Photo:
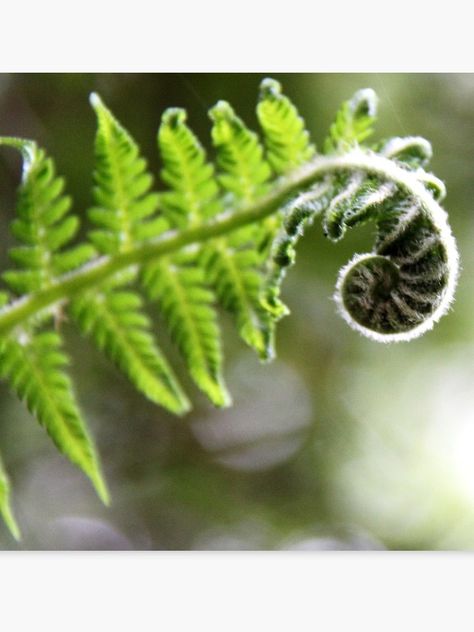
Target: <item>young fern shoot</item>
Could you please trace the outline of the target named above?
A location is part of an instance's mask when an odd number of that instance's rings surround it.
[[[51,159],[34,141],[3,137],[0,143],[20,151],[24,161],[16,217],[10,228],[18,243],[9,253],[15,267],[2,275],[6,290],[0,293],[0,374],[46,430],[60,451],[88,475],[104,503],[109,500],[95,447],[83,419],[67,366],[69,362],[62,335],[55,327],[57,315],[64,311],[146,398],[175,414],[184,415],[192,405],[158,340],[169,334],[197,387],[219,408],[232,403],[223,376],[223,356],[217,305],[232,313],[240,336],[264,361],[274,357],[274,334],[277,321],[289,311],[280,298],[282,281],[295,259],[295,248],[304,228],[320,215],[325,235],[333,242],[341,240],[348,229],[372,220],[378,232],[370,254],[358,254],[339,272],[334,299],[343,318],[358,332],[381,343],[409,340],[427,331],[450,308],[458,275],[458,252],[441,203],[446,191],[442,182],[425,169],[431,156],[430,142],[418,137],[395,138],[369,145],[378,101],[372,89],[360,90],[341,107],[319,154],[301,116],[275,80],[263,80],[257,110],[262,137],[248,128],[226,101],[219,101],[210,111],[216,166],[186,122],[186,111],[172,107],[163,114],[157,140],[163,166],[161,178],[168,188],[160,194],[152,190],[153,179],[135,141],[96,94],[90,97],[98,122],[95,145],[94,204],[87,214],[92,229],[84,242],[74,242],[80,219],[70,212],[71,202]],[[10,506],[10,488],[7,475],[0,463],[0,513],[15,538],[20,534]],[[158,331],[143,309],[147,299],[161,318]]]

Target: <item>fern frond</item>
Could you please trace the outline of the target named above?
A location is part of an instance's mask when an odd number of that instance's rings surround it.
[[[305,127],[304,121],[293,104],[282,92],[280,83],[272,79],[264,79],[260,88],[260,98],[257,108],[257,115],[264,134],[264,138],[267,151],[267,158],[276,173],[283,174],[305,163],[313,157],[316,151],[315,147],[310,141],[309,134]]]
[[[23,332],[15,338],[0,339],[0,376],[7,380],[11,387],[45,429],[57,447],[90,478],[99,496],[108,505],[109,495],[101,473],[96,451],[82,418],[75,397],[70,379],[65,370],[68,363],[67,357],[63,351],[60,337],[55,331],[45,331],[35,334]]]
[[[71,302],[70,311],[84,334],[91,335],[98,348],[106,353],[113,362],[147,398],[176,414],[182,415],[190,409],[190,404],[167,361],[155,342],[151,333],[151,323],[142,310],[143,306],[140,296],[129,288],[115,284],[111,288],[110,284]]]
[[[202,267],[202,254],[200,250],[194,249],[186,253],[145,266],[142,279],[149,298],[158,301],[166,324],[186,363],[193,380],[217,407],[230,405],[230,398],[222,376],[222,355],[219,329],[214,308],[215,298]],[[213,216],[223,208],[217,196],[219,190],[214,178],[214,168],[206,159],[206,152],[186,123],[186,114],[183,110],[173,108],[164,113],[158,133],[158,145],[163,162],[162,177],[171,189],[161,194],[160,201],[164,213],[173,228],[196,225]]]
[[[443,182],[425,170],[432,153],[429,142],[419,137],[395,137],[367,147],[364,143],[372,132],[377,100],[372,90],[361,90],[341,107],[324,146],[325,153],[317,155],[301,116],[274,80],[265,79],[256,112],[263,132],[263,144],[226,102],[220,102],[209,112],[213,121],[212,138],[217,156],[217,171],[187,123],[184,110],[170,108],[163,116],[157,139],[163,162],[161,174],[169,189],[158,194],[151,191],[152,179],[135,141],[95,94],[90,98],[98,119],[94,196],[95,205],[88,215],[95,228],[90,234],[92,244],[69,245],[79,228],[51,159],[34,142],[4,137],[0,142],[22,151],[25,167],[19,192],[18,215],[11,228],[19,243],[10,253],[18,268],[3,275],[16,300],[0,290],[0,372],[49,433],[60,450],[87,474],[105,502],[108,498],[93,445],[80,414],[66,366],[67,360],[58,331],[52,331],[52,317],[64,309],[147,398],[180,415],[191,406],[152,334],[152,324],[145,313],[138,283],[157,307],[197,386],[219,407],[231,401],[222,376],[223,358],[215,302],[233,313],[240,335],[265,360],[272,356],[275,323],[289,311],[280,298],[282,281],[295,259],[298,239],[317,216],[321,216],[323,231],[332,242],[340,241],[349,229],[372,220],[378,233],[371,253],[357,255],[340,271],[334,299],[343,318],[358,332],[381,343],[410,340],[429,330],[447,311],[453,299],[459,268],[456,244],[440,201],[446,196]],[[9,482],[0,464],[0,511],[15,536],[18,532],[9,507]]]
[[[157,236],[166,230],[168,226],[163,217],[156,214],[158,206],[158,193],[149,192],[154,178],[146,170],[147,162],[140,154],[137,144],[104,104],[98,95],[94,93],[91,97],[91,103],[97,115],[98,123],[95,145],[94,195],[96,206],[89,210],[89,219],[99,228],[90,233],[90,238],[100,252],[106,254],[127,251],[135,242]]]
[[[97,95],[93,95],[91,101],[97,115],[98,123],[95,146],[95,180],[94,195],[97,206],[89,210],[89,218],[101,229],[91,232],[91,238],[101,253],[108,254],[125,252],[137,242],[160,235],[169,225],[158,212],[158,195],[150,191],[153,178],[146,170],[146,162],[141,156],[136,142],[107,108]],[[177,414],[182,414],[189,410],[190,405],[171,368],[151,334],[151,324],[144,312],[141,297],[129,287],[136,275],[133,270],[101,286],[94,293],[89,292],[72,302],[71,313],[84,333],[91,335],[95,343],[147,398]]]
[[[187,115],[183,109],[177,108],[170,108],[164,112],[158,134],[158,144],[163,162],[163,167],[161,174],[163,181],[171,188],[160,196],[161,207],[165,216],[174,227],[192,226],[212,217],[218,214],[222,209],[218,196],[219,191],[218,186],[214,178],[214,168],[206,159],[204,148],[186,123]]]
[[[205,248],[203,260],[209,280],[215,289],[220,302],[227,310],[234,314],[239,332],[243,340],[257,351],[262,360],[273,356],[273,335],[272,324],[260,301],[262,275],[261,264],[265,257],[266,246],[272,241],[275,230],[275,220],[271,218],[263,222],[252,225],[235,232],[225,239],[216,240],[213,244]],[[222,185],[237,202],[250,203],[267,192],[271,170],[263,155],[263,149],[256,134],[250,131],[227,103],[221,100],[209,113],[213,121],[212,138],[217,151],[217,160],[220,167],[218,177]]]
[[[20,540],[21,536],[20,530],[13,513],[10,502],[10,498],[11,492],[9,479],[3,465],[1,457],[0,458],[0,515],[3,519],[7,527],[12,535],[16,540]]]
[[[10,249],[9,256],[17,265],[17,269],[5,272],[2,276],[10,288],[19,295],[45,288],[53,282],[55,278],[80,266],[92,258],[95,252],[91,245],[81,244],[64,250],[65,246],[74,238],[79,228],[79,218],[70,213],[71,203],[70,197],[64,194],[64,179],[57,176],[53,160],[33,142],[19,139],[2,138],[0,144],[11,145],[20,150],[23,158],[23,170],[22,179],[18,194],[17,217],[12,223],[11,228],[13,234],[21,245]]]
[[[363,142],[373,133],[373,125],[376,118],[378,99],[374,91],[370,89],[363,89],[356,92],[353,97],[342,105],[336,116],[335,122],[331,125],[329,135],[324,144],[325,153],[341,152],[342,153]]]
[[[225,240],[218,240],[203,251],[203,261],[208,279],[216,289],[220,302],[224,308],[234,314],[238,330],[242,338],[248,345],[256,350],[261,359],[268,360],[273,356],[273,330],[271,321],[261,304],[260,300],[262,273],[259,269],[260,260],[258,252],[251,248],[233,249],[227,245]]]
[[[225,190],[231,193],[236,200],[246,203],[250,203],[268,190],[268,184],[271,174],[271,170],[264,157],[264,151],[256,133],[249,130],[227,102],[219,101],[209,112],[213,125],[211,132],[213,143],[217,150],[217,162],[220,169],[217,177]]]
[[[191,376],[195,382],[216,406],[222,407],[230,405],[231,399],[222,377],[222,352],[218,327],[214,310],[212,306],[213,298],[211,291],[207,288],[204,279],[204,271],[196,264],[196,257],[192,254],[174,258],[171,262],[168,258],[146,266],[143,272],[143,283],[150,299],[157,300],[162,314],[173,340],[177,345],[187,364]]]

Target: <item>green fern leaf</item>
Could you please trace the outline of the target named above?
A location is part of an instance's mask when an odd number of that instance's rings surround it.
[[[126,251],[137,241],[159,235],[168,227],[162,216],[157,216],[158,194],[149,191],[154,178],[146,171],[147,163],[140,155],[138,145],[107,108],[95,92],[91,97],[91,103],[97,114],[98,126],[95,143],[95,157],[96,163],[94,175],[95,180],[94,195],[97,206],[89,210],[89,219],[100,229],[90,232],[90,238],[100,252],[107,254]]]
[[[19,295],[44,288],[51,284],[55,278],[86,263],[96,253],[91,245],[83,244],[64,250],[63,249],[75,236],[79,228],[79,219],[70,213],[71,199],[63,193],[64,179],[57,176],[53,160],[32,141],[5,138],[0,140],[0,144],[10,145],[20,150],[24,160],[22,180],[18,194],[17,217],[11,224],[12,233],[22,245],[10,249],[9,256],[17,265],[17,269],[4,272],[3,277],[11,289]]]
[[[186,124],[187,115],[184,110],[177,108],[170,108],[164,112],[158,134],[158,143],[164,166],[161,172],[162,180],[172,189],[161,194],[160,198],[161,206],[165,215],[174,227],[192,226],[218,214],[222,210],[218,197],[219,190],[214,178],[214,167],[206,161],[205,151],[197,138]]]
[[[143,284],[149,298],[158,301],[166,323],[172,336],[187,364],[188,369],[195,382],[217,407],[230,405],[230,399],[222,375],[222,352],[217,317],[213,306],[215,299],[202,268],[202,252],[196,248],[186,253],[163,259],[144,268]],[[186,123],[186,113],[179,109],[171,109],[164,113],[158,133],[158,145],[163,163],[162,178],[172,188],[160,195],[160,203],[164,213],[173,228],[197,225],[219,212],[222,208],[217,196],[219,190],[214,178],[214,167],[207,162],[204,149]]]
[[[190,404],[162,353],[156,345],[150,332],[151,325],[148,318],[142,311],[142,301],[139,295],[128,288],[116,283],[114,287],[104,287],[72,302],[71,312],[84,334],[91,335],[99,349],[105,352],[114,363],[146,397],[176,414],[183,414],[190,409]]]
[[[219,101],[209,112],[213,125],[211,133],[213,142],[217,150],[217,161],[221,170],[218,177],[224,189],[232,193],[236,200],[246,203],[250,203],[268,190],[268,181],[271,175],[271,170],[263,155],[263,149],[256,134],[249,130],[227,102]]]
[[[267,148],[267,158],[276,173],[283,174],[303,164],[312,158],[316,151],[315,147],[310,141],[308,132],[305,128],[305,123],[295,107],[287,97],[282,94],[281,85],[273,79],[264,79],[261,85],[260,92],[260,98],[257,108],[257,115],[264,134],[265,143]]]
[[[262,273],[258,268],[260,261],[258,253],[250,248],[246,248],[242,250],[231,250],[225,242],[216,240],[215,244],[206,249],[203,254],[203,261],[206,268],[208,278],[215,288],[223,307],[234,314],[239,332],[242,338],[248,345],[256,350],[262,360],[267,360],[273,358],[273,327],[266,310],[262,306],[260,299],[262,284]]]
[[[230,405],[231,400],[222,377],[222,353],[219,332],[212,303],[213,297],[211,291],[205,286],[203,270],[196,265],[195,255],[183,255],[172,260],[164,259],[145,267],[143,273],[143,284],[150,299],[157,301],[172,338],[177,345],[187,364],[191,376],[195,382],[216,406],[222,407]]]
[[[364,89],[356,92],[353,97],[342,105],[336,116],[335,122],[331,125],[329,135],[324,144],[325,153],[332,153],[337,152],[342,153],[361,143],[369,137],[373,132],[373,125],[376,119],[377,105],[377,98],[375,92],[370,89]]]
[[[103,502],[109,504],[109,495],[101,473],[96,452],[77,405],[70,380],[65,370],[68,360],[62,349],[60,336],[51,330],[33,335],[26,332],[19,334],[16,339],[10,338],[0,340],[0,375],[7,380],[20,399],[26,402],[28,408],[46,430],[59,450],[65,454],[71,461],[81,468],[90,479]]]
[[[169,225],[158,212],[158,195],[150,191],[152,177],[146,170],[146,162],[140,155],[137,144],[106,107],[97,95],[93,95],[91,101],[97,114],[98,124],[95,147],[96,162],[94,195],[97,206],[89,211],[90,220],[100,228],[90,234],[100,253],[107,254],[125,252],[137,242],[160,235]],[[182,414],[189,410],[190,405],[167,361],[152,336],[149,319],[143,312],[142,302],[138,294],[130,289],[129,284],[137,274],[132,271],[121,275],[98,291],[86,294],[72,303],[71,312],[84,333],[90,334],[97,345],[146,397],[177,414]]]
[[[13,513],[10,503],[10,483],[2,462],[0,457],[0,514],[9,530],[16,540],[20,540],[21,534]]]
[[[220,302],[227,310],[234,314],[239,332],[243,340],[258,352],[261,359],[267,359],[273,355],[272,345],[273,337],[272,324],[260,301],[262,273],[261,266],[265,256],[266,245],[271,243],[275,229],[274,218],[236,231],[226,239],[220,239],[203,249],[203,260],[208,278],[215,289]],[[228,103],[221,101],[209,112],[213,121],[212,138],[217,151],[217,161],[221,170],[218,175],[221,184],[231,195],[234,201],[249,204],[266,192],[271,171],[263,156],[263,149],[256,134],[247,128]]]

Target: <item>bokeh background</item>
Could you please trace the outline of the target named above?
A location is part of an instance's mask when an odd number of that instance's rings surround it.
[[[474,74],[275,74],[304,117],[315,141],[320,147],[339,104],[357,89],[372,86],[381,98],[377,138],[395,135],[421,135],[431,140],[434,151],[432,170],[447,183],[448,195],[444,203],[459,244],[463,268],[453,309],[433,330],[414,342],[384,346],[358,336],[337,316],[332,297],[338,270],[355,253],[372,249],[373,225],[355,230],[336,246],[325,240],[318,222],[306,233],[284,287],[284,298],[293,313],[280,323],[277,342],[278,359],[263,367],[253,353],[240,343],[228,317],[222,313],[227,380],[235,405],[224,412],[214,410],[187,379],[181,362],[156,318],[158,335],[195,402],[194,411],[180,421],[148,402],[70,325],[64,325],[78,395],[101,454],[113,499],[111,508],[102,507],[84,476],[57,453],[45,434],[3,383],[0,387],[0,448],[12,481],[14,509],[23,531],[23,541],[17,545],[0,524],[0,549],[211,550],[474,549],[474,106]],[[161,113],[168,106],[186,107],[191,125],[211,153],[207,111],[220,97],[230,101],[249,125],[256,128],[255,106],[261,74],[25,74],[0,76],[0,133],[34,138],[54,156],[60,173],[65,175],[79,215],[90,205],[95,121],[87,96],[97,90],[140,145],[157,177],[160,168],[155,139]],[[0,154],[0,265],[5,270],[10,239],[7,228],[12,217],[20,166],[17,155],[5,148]]]

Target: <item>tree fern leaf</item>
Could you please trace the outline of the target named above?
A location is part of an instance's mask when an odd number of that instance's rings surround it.
[[[194,251],[165,259],[145,267],[142,279],[149,298],[158,301],[172,337],[184,358],[191,376],[195,382],[216,406],[227,406],[231,401],[222,377],[222,355],[217,317],[213,307],[214,296],[205,279],[199,251]],[[162,178],[172,188],[160,195],[160,204],[165,215],[173,228],[197,225],[222,210],[218,197],[219,188],[214,177],[214,168],[206,159],[206,154],[198,139],[186,124],[186,111],[174,107],[164,112],[158,134],[158,145],[163,163]]]
[[[73,301],[71,307],[71,313],[85,334],[90,334],[97,345],[147,398],[176,414],[183,414],[190,409],[190,404],[166,360],[154,341],[150,331],[150,323],[148,318],[142,311],[142,300],[137,293],[126,287],[118,287],[105,287]]]
[[[211,132],[213,143],[217,151],[217,162],[219,167],[218,178],[222,186],[231,196],[231,202],[249,204],[268,191],[271,169],[264,156],[264,151],[256,133],[249,130],[227,102],[219,101],[209,112],[213,125]],[[272,217],[258,223],[248,226],[229,235],[226,242],[233,247],[250,246],[260,252],[263,260],[267,253],[265,247],[271,240],[274,234],[278,219]]]
[[[158,194],[149,191],[154,178],[146,171],[147,165],[146,160],[140,156],[139,148],[131,135],[127,132],[104,104],[98,95],[93,93],[90,100],[98,118],[98,126],[95,143],[95,180],[94,195],[97,206],[89,211],[89,218],[99,229],[90,233],[90,238],[101,253],[110,254],[127,250],[139,239],[144,224],[155,219],[158,206]],[[156,230],[154,236],[163,231],[163,222],[153,225]]]
[[[373,132],[373,127],[376,117],[378,99],[374,91],[370,89],[364,89],[356,92],[350,100],[344,102],[336,116],[335,122],[331,125],[329,135],[325,142],[324,147],[325,153],[344,152],[367,139]]]
[[[13,234],[22,246],[11,248],[10,257],[17,265],[17,269],[5,272],[2,276],[11,289],[19,295],[46,287],[52,283],[56,277],[81,265],[93,256],[95,250],[89,245],[83,244],[80,249],[62,250],[75,236],[79,228],[79,218],[69,213],[71,206],[71,200],[64,192],[64,179],[57,176],[53,160],[33,142],[19,139],[1,138],[0,143],[15,147],[21,152],[23,159],[23,174],[18,194],[17,217],[12,223],[11,228]]]
[[[173,226],[180,227],[197,224],[215,215],[222,209],[217,196],[219,191],[214,176],[214,168],[206,159],[206,154],[202,145],[186,123],[187,116],[184,110],[177,108],[171,108],[164,112],[158,134],[158,144],[164,165],[161,174],[162,179],[171,187],[171,191],[162,193],[160,199],[164,214]]]
[[[222,356],[219,331],[215,312],[212,306],[213,298],[212,292],[205,286],[203,269],[195,264],[195,258],[192,254],[182,256],[175,260],[164,259],[146,266],[143,271],[143,283],[150,298],[158,301],[163,315],[172,337],[186,361],[190,374],[195,382],[217,407],[229,406],[231,401],[222,377]]]
[[[231,250],[224,240],[220,240],[203,251],[203,259],[208,279],[216,289],[218,297],[224,308],[234,314],[239,332],[243,340],[258,353],[261,359],[267,360],[273,357],[273,331],[272,322],[262,305],[260,299],[262,284],[262,274],[258,267],[260,262],[259,253],[250,248],[239,250]]]
[[[232,193],[238,201],[249,203],[268,189],[267,183],[271,174],[271,170],[263,155],[263,149],[256,134],[249,130],[227,102],[219,101],[209,112],[213,124],[212,131],[212,139],[217,151],[217,159],[220,170],[218,177],[224,189]]]
[[[305,163],[315,154],[315,147],[310,141],[309,134],[305,127],[305,123],[295,107],[287,97],[282,94],[281,85],[273,79],[264,79],[261,85],[260,94],[260,100],[257,107],[257,115],[264,134],[268,160],[277,174],[283,174]]]
[[[21,540],[21,534],[13,513],[10,502],[10,484],[9,479],[3,465],[1,458],[0,459],[0,514],[9,530],[16,540]]]
[[[82,469],[92,482],[100,498],[107,504],[109,498],[107,489],[101,473],[95,449],[81,416],[69,378],[65,371],[68,360],[61,348],[61,340],[59,335],[52,331],[46,331],[35,335],[24,332],[18,335],[18,339],[8,338],[0,341],[0,375],[7,380],[20,399],[24,401],[31,412],[45,428],[55,444],[71,461]]]
[[[150,191],[152,177],[146,170],[146,162],[140,155],[138,145],[96,95],[92,95],[91,102],[97,114],[98,124],[95,147],[96,162],[94,195],[97,206],[89,209],[89,218],[99,229],[91,233],[91,238],[101,253],[110,254],[127,251],[136,242],[146,238],[156,237],[169,227],[164,217],[157,215],[158,203],[158,194]],[[183,414],[189,409],[190,405],[170,367],[151,335],[149,320],[142,310],[142,302],[138,294],[123,285],[135,278],[132,272],[118,278],[94,293],[88,293],[72,303],[72,313],[84,332],[91,334],[97,346],[107,354],[116,365],[146,397],[177,414]]]
[[[260,269],[265,250],[262,245],[271,241],[275,227],[274,218],[236,231],[226,239],[220,239],[204,248],[203,260],[206,267],[207,277],[215,289],[220,302],[224,307],[234,314],[240,334],[244,341],[256,350],[261,358],[267,358],[272,355],[271,346],[272,337],[271,322],[260,303],[260,286],[262,277]],[[218,176],[224,188],[237,200],[248,204],[266,192],[271,171],[263,156],[263,149],[256,134],[248,129],[241,119],[237,117],[230,105],[221,100],[209,113],[213,121],[212,138],[217,151],[217,159],[221,170]],[[256,248],[256,243],[261,246]]]

